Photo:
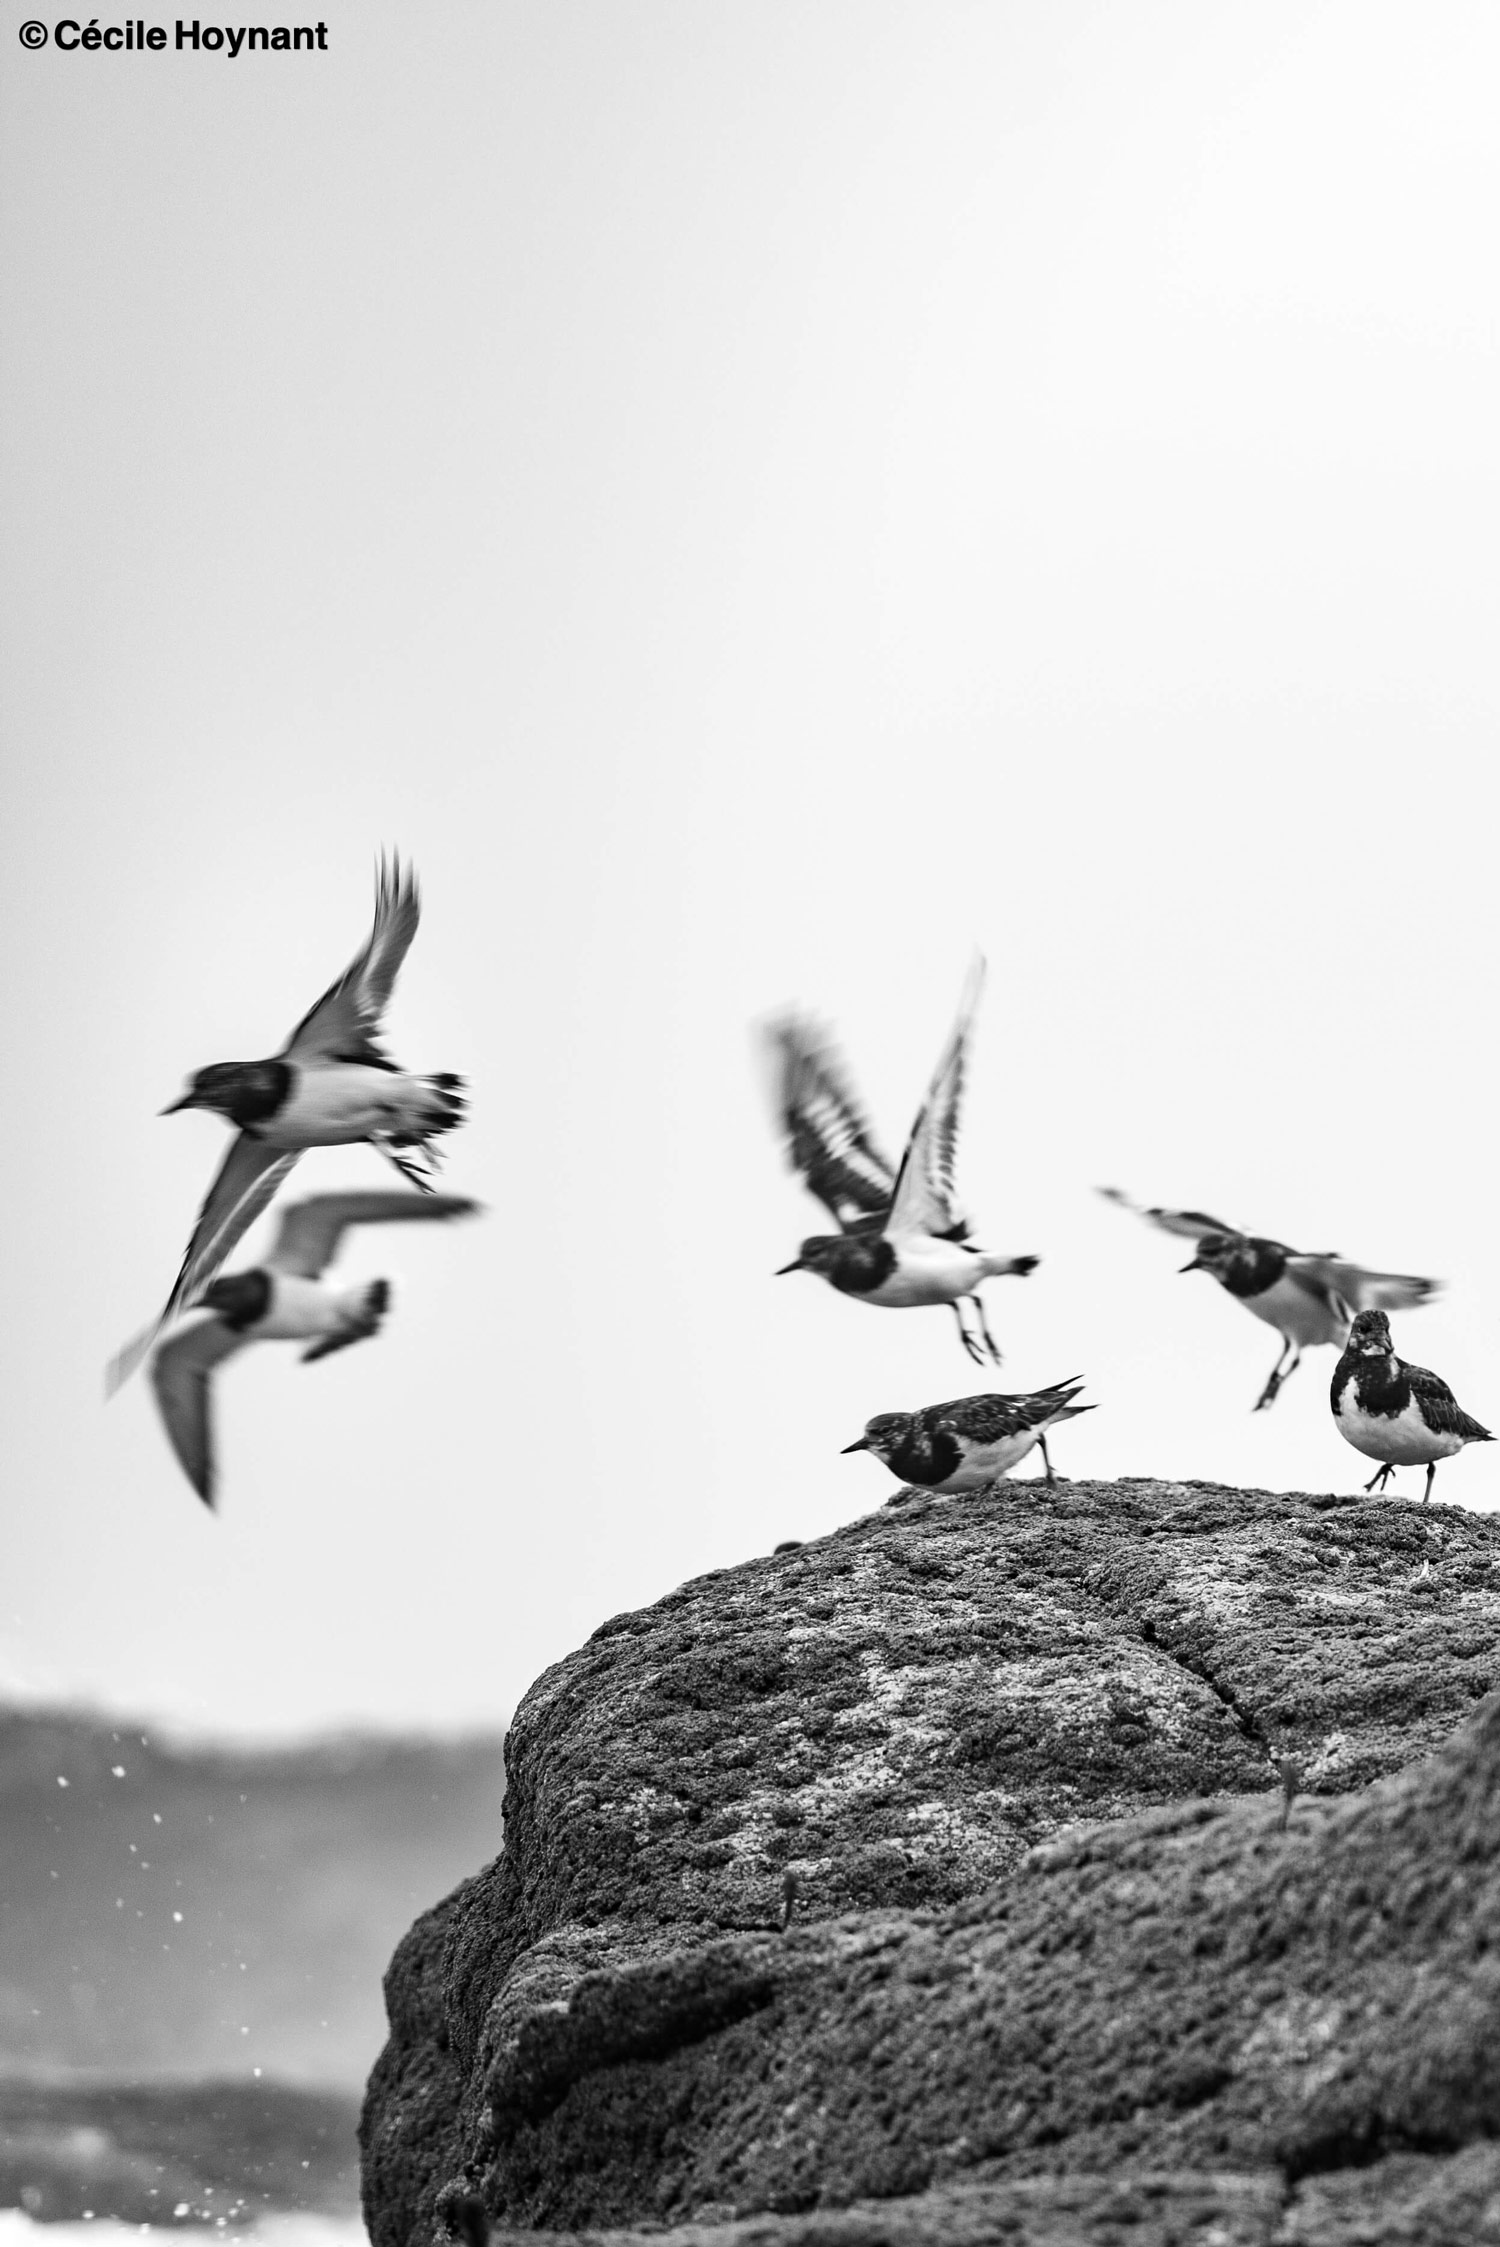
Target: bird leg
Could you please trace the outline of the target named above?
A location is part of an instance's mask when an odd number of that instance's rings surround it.
[[[1437,1460],[1428,1462],[1423,1498],[1423,1502],[1427,1503],[1430,1499],[1433,1481],[1435,1475]]]
[[[431,1194],[435,1189],[431,1180],[415,1163],[399,1155],[388,1142],[381,1140],[372,1140],[372,1144],[410,1185],[424,1193]]]
[[[1283,1337],[1283,1347],[1264,1389],[1253,1410],[1258,1411],[1268,1408],[1275,1400],[1281,1387],[1300,1362],[1300,1350],[1290,1338]]]
[[[983,1365],[984,1361],[982,1354],[966,1325],[959,1306],[959,1301],[955,1300],[951,1304],[958,1326],[962,1344],[968,1356],[977,1364]]]
[[[969,1299],[974,1304],[980,1330],[991,1360],[997,1367],[1002,1361],[1001,1354],[988,1328],[984,1313],[982,1300],[976,1291]]]
[[[1048,1484],[1054,1484],[1056,1479],[1052,1468],[1044,1434],[1038,1437],[1038,1443],[1044,1463],[1046,1472],[1045,1478]]]
[[[1376,1474],[1364,1488],[1367,1494],[1383,1488],[1394,1472],[1394,1467],[1392,1463],[1388,1462],[1381,1466]]]

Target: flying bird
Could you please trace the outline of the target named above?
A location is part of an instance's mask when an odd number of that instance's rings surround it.
[[[1454,1456],[1469,1443],[1495,1440],[1491,1433],[1459,1407],[1448,1384],[1430,1370],[1405,1362],[1395,1353],[1388,1320],[1383,1310],[1363,1310],[1355,1319],[1331,1382],[1330,1401],[1336,1425],[1347,1442],[1364,1455],[1383,1462],[1365,1490],[1382,1489],[1398,1465],[1427,1465],[1423,1501],[1429,1501],[1437,1462]]]
[[[209,1108],[239,1127],[201,1208],[176,1281],[159,1318],[113,1360],[106,1385],[112,1394],[140,1363],[156,1337],[219,1269],[307,1148],[368,1142],[414,1186],[428,1192],[438,1157],[431,1140],[463,1122],[463,1079],[450,1073],[424,1077],[400,1070],[379,1045],[381,1019],[418,924],[420,909],[416,880],[397,858],[378,866],[373,927],[363,950],[299,1023],[277,1055],[259,1061],[214,1063],[197,1071],[184,1094],[162,1113]]]
[[[1429,1278],[1372,1271],[1328,1253],[1306,1254],[1272,1239],[1249,1235],[1202,1212],[1142,1207],[1115,1188],[1101,1188],[1103,1196],[1167,1232],[1195,1241],[1195,1254],[1181,1271],[1208,1270],[1247,1310],[1279,1332],[1284,1346],[1253,1410],[1269,1408],[1308,1346],[1345,1346],[1354,1316],[1363,1311],[1415,1308],[1437,1293],[1442,1283]]]
[[[167,1435],[190,1483],[208,1506],[214,1505],[215,1477],[211,1384],[214,1371],[236,1352],[256,1341],[295,1340],[307,1343],[301,1362],[310,1363],[374,1335],[390,1305],[389,1281],[378,1279],[340,1288],[322,1278],[349,1227],[365,1224],[452,1219],[474,1213],[480,1205],[462,1196],[379,1190],[327,1193],[289,1205],[283,1213],[273,1249],[261,1266],[213,1278],[188,1315],[156,1349],[150,1372]]]
[[[915,1413],[885,1413],[868,1420],[863,1435],[844,1452],[871,1451],[900,1481],[940,1493],[971,1492],[1003,1478],[1036,1446],[1041,1450],[1048,1484],[1055,1480],[1046,1442],[1047,1430],[1097,1407],[1075,1403],[1081,1384],[1075,1376],[1040,1391],[1023,1395],[981,1394],[923,1408]]]
[[[986,1277],[1029,1274],[1040,1260],[1035,1256],[998,1256],[977,1248],[955,1194],[954,1173],[959,1111],[973,1020],[983,982],[983,961],[976,959],[967,979],[958,1015],[913,1126],[899,1171],[894,1170],[875,1142],[836,1050],[823,1032],[795,1013],[771,1021],[764,1033],[775,1073],[775,1099],[790,1164],[840,1227],[838,1233],[804,1238],[796,1258],[779,1271],[812,1270],[844,1294],[885,1308],[946,1304],[954,1311],[964,1349],[976,1363],[1001,1361],[977,1290]],[[982,1349],[959,1306],[973,1302]]]

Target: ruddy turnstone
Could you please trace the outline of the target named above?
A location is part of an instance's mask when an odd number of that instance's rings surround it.
[[[1459,1407],[1447,1383],[1427,1369],[1403,1361],[1394,1351],[1388,1319],[1382,1310],[1362,1310],[1355,1319],[1331,1381],[1330,1401],[1335,1422],[1347,1442],[1362,1454],[1383,1463],[1365,1490],[1382,1488],[1398,1466],[1427,1464],[1423,1501],[1429,1500],[1437,1463],[1455,1455],[1469,1443],[1495,1440],[1490,1432]]]
[[[1306,1254],[1271,1239],[1249,1235],[1201,1212],[1141,1207],[1115,1188],[1102,1188],[1103,1196],[1169,1233],[1196,1241],[1195,1254],[1181,1271],[1208,1270],[1248,1311],[1277,1330],[1284,1345],[1254,1409],[1261,1410],[1273,1403],[1284,1381],[1297,1369],[1304,1348],[1325,1345],[1344,1347],[1355,1315],[1365,1310],[1414,1308],[1432,1298],[1442,1283],[1418,1276],[1371,1271],[1330,1253]]]
[[[957,1204],[953,1176],[960,1102],[972,1024],[983,981],[983,962],[976,959],[967,979],[958,1015],[913,1126],[898,1173],[876,1145],[836,1051],[825,1036],[800,1016],[789,1015],[769,1024],[765,1033],[776,1071],[776,1102],[791,1165],[841,1228],[837,1234],[809,1236],[783,1272],[812,1270],[844,1294],[884,1308],[946,1304],[953,1309],[965,1351],[977,1363],[1001,1361],[977,1290],[986,1277],[1029,1274],[1039,1258],[989,1254],[972,1243],[968,1221]],[[959,1305],[972,1301],[983,1348],[969,1329]]]
[[[310,1363],[375,1334],[390,1304],[390,1286],[384,1278],[339,1289],[322,1279],[347,1229],[353,1225],[456,1218],[474,1213],[479,1205],[466,1197],[383,1190],[324,1194],[290,1205],[283,1213],[273,1249],[262,1266],[213,1278],[180,1326],[156,1348],[151,1374],[165,1429],[187,1477],[205,1504],[214,1505],[215,1472],[210,1379],[216,1368],[237,1351],[256,1341],[295,1340],[308,1343],[301,1360]]]
[[[381,1017],[418,924],[420,908],[415,878],[395,859],[378,865],[374,924],[365,947],[292,1032],[279,1054],[260,1061],[215,1063],[197,1071],[185,1093],[162,1113],[197,1107],[216,1111],[240,1127],[203,1203],[175,1284],[157,1321],[124,1349],[111,1365],[107,1386],[111,1393],[133,1372],[162,1328],[220,1268],[240,1238],[273,1197],[302,1152],[311,1147],[369,1142],[415,1187],[428,1192],[437,1157],[430,1141],[463,1121],[463,1079],[450,1073],[428,1076],[408,1074],[389,1059],[378,1042]]]
[[[900,1481],[940,1493],[974,1491],[1005,1477],[1035,1446],[1040,1448],[1049,1484],[1055,1480],[1046,1443],[1047,1430],[1096,1407],[1074,1403],[1081,1384],[1074,1376],[1041,1391],[1024,1395],[981,1394],[930,1406],[913,1413],[885,1413],[870,1419],[861,1438],[844,1448],[846,1453],[869,1449]]]

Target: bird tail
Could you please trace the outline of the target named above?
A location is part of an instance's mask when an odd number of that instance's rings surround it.
[[[392,1130],[372,1135],[373,1143],[409,1183],[424,1192],[433,1192],[433,1178],[441,1165],[441,1153],[431,1144],[434,1138],[461,1125],[465,1121],[466,1103],[463,1078],[447,1071],[439,1075],[410,1078],[407,1111]]]
[[[1039,1265],[1040,1257],[1033,1255],[1007,1256],[984,1254],[981,1278],[1008,1276],[1026,1277]]]

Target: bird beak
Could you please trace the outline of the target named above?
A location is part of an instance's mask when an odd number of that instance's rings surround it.
[[[1178,1269],[1180,1274],[1190,1272],[1204,1267],[1199,1259],[1196,1257]]]
[[[855,1442],[846,1447],[842,1447],[841,1455],[857,1452],[868,1448],[868,1438],[862,1437]]]
[[[797,1258],[784,1267],[779,1267],[773,1276],[783,1276],[788,1273],[794,1272],[804,1268],[801,1259]]]
[[[190,1091],[158,1113],[163,1116],[198,1105],[196,1094]]]

